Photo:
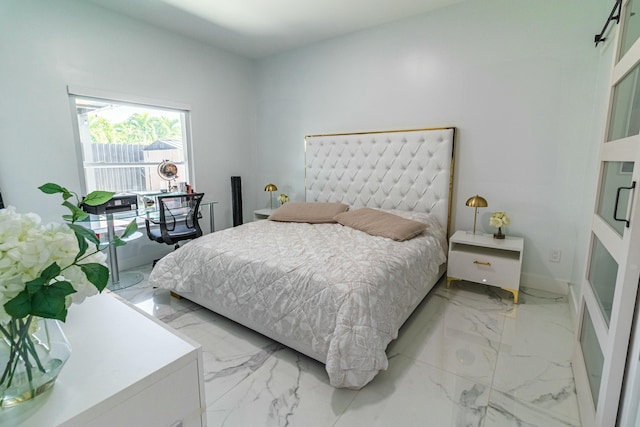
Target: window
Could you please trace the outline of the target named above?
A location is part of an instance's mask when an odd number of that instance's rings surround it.
[[[148,105],[136,104],[96,98],[71,95],[71,99],[76,111],[85,191],[103,190],[118,192],[156,192],[170,189],[182,182],[189,182],[188,142],[187,135],[188,111]],[[173,163],[177,168],[177,176],[170,177],[159,173],[161,164],[166,171],[166,162]],[[175,170],[171,164],[169,170]]]

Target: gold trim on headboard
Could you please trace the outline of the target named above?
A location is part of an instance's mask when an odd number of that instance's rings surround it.
[[[392,133],[430,131],[443,130],[452,130],[453,132],[452,138],[451,157],[449,182],[447,218],[447,224],[446,228],[447,236],[450,236],[452,212],[453,187],[454,187],[455,152],[456,144],[456,127],[450,126],[444,126],[446,127],[423,128],[395,130],[371,131],[367,132],[365,131],[346,133],[334,133],[307,135],[306,134],[304,143],[305,161],[304,169],[305,171],[304,181],[305,199],[307,201],[307,138],[325,137],[362,135]]]

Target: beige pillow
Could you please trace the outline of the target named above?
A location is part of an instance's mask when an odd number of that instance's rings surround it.
[[[273,221],[288,222],[321,223],[335,223],[334,217],[338,214],[348,210],[350,206],[340,203],[329,203],[317,202],[313,203],[297,202],[299,203],[291,202],[284,204],[273,212],[268,219]]]
[[[362,208],[338,214],[334,218],[338,223],[367,233],[371,235],[385,237],[398,241],[402,241],[410,239],[422,233],[429,225],[421,222],[403,218],[399,216],[389,213],[369,208]]]

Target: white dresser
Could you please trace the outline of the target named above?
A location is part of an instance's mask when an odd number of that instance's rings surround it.
[[[465,231],[458,231],[450,238],[447,278],[447,288],[452,280],[465,280],[498,287],[514,293],[514,303],[518,303],[518,299],[524,243],[524,238],[508,236],[504,239],[496,239],[490,234],[472,234]]]
[[[52,390],[23,405],[0,412],[0,425],[19,425],[23,427],[59,426],[106,427],[137,427],[142,426],[193,427],[206,425],[206,407],[203,383],[202,347],[112,294],[105,294],[88,298],[81,304],[70,307],[67,322],[63,324],[63,329],[72,347],[72,353]]]

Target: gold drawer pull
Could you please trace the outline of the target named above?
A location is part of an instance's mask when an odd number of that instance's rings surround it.
[[[491,263],[489,262],[485,262],[477,261],[477,260],[472,262],[475,264],[487,266],[491,266]]]

